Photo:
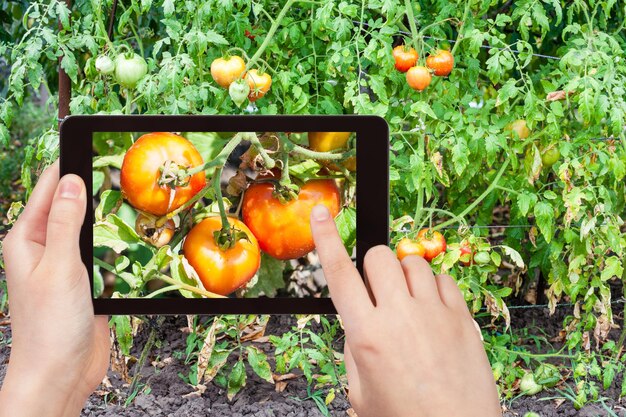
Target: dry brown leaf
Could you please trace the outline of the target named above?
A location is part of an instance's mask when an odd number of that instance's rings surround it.
[[[213,349],[215,345],[215,336],[219,320],[214,319],[212,325],[209,329],[205,338],[202,348],[198,354],[197,371],[197,381],[202,381],[205,376],[205,374]]]
[[[258,337],[252,340],[255,343],[260,343],[258,344],[265,343],[269,342],[270,339],[269,336],[260,336],[262,337]]]
[[[245,174],[242,170],[237,170],[237,173],[231,177],[228,181],[228,185],[226,191],[229,195],[236,196],[240,195],[246,188],[247,184],[247,178]]]
[[[264,337],[267,324],[269,320],[269,316],[257,316],[255,320],[252,323],[242,330],[240,337],[241,342],[249,341],[253,341],[262,337]]]
[[[572,95],[573,93],[572,91],[568,92],[566,92],[563,90],[559,90],[552,92],[548,93],[546,97],[546,101],[554,101],[563,100],[568,96]]]
[[[189,393],[182,395],[182,398],[195,398],[199,397],[206,391],[207,387],[208,386],[201,384],[199,384],[195,386],[194,387],[195,390]]]
[[[121,379],[127,383],[130,383],[131,379],[128,372],[127,359],[121,351],[117,342],[115,334],[114,329],[110,329],[111,351],[111,370],[119,375]]]
[[[274,381],[280,382],[281,381],[289,380],[294,379],[299,377],[299,376],[293,373],[289,373],[287,374],[282,374],[284,375],[278,374],[272,374]]]
[[[276,382],[275,387],[275,391],[280,393],[284,391],[287,386],[287,382],[283,381],[281,382]]]
[[[358,417],[357,413],[354,411],[355,410],[351,408],[346,411],[346,412],[349,417]]]

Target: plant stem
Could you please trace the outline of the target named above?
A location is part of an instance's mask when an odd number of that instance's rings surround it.
[[[223,197],[221,189],[221,176],[223,168],[220,167],[215,170],[214,176],[212,182],[214,187],[215,193],[215,199],[217,203],[219,210],[222,226],[222,230],[227,230],[230,237],[230,228],[223,201]]]
[[[133,95],[132,89],[128,89],[127,87],[126,91],[127,93],[126,97],[125,114],[129,115],[130,113],[131,115],[131,107]]]
[[[129,394],[131,395],[136,390],[141,375],[141,371],[156,340],[157,331],[157,327],[151,327],[149,336],[142,350],[140,357],[138,361],[135,365],[135,369],[133,377],[131,383],[129,387]],[[162,316],[157,319],[157,326],[159,326],[164,322],[165,318],[166,317]]]
[[[261,156],[265,165],[269,169],[275,168],[275,162],[268,154],[261,144],[256,134],[251,132],[249,133],[244,133],[243,136],[244,139],[250,141],[253,146],[254,146]]]
[[[202,295],[208,298],[226,298],[226,297],[215,293],[209,292],[209,291],[180,282],[166,275],[162,274],[158,274],[154,279],[158,279],[170,284],[179,286],[180,288],[197,294]]]
[[[405,0],[405,6],[407,17],[411,31],[412,35],[412,39],[414,48],[418,51],[418,32],[415,23],[415,18],[413,12],[412,5],[410,0]]]
[[[293,145],[293,151],[302,155],[308,158],[314,159],[325,160],[339,160],[348,158],[356,155],[356,152],[353,150],[341,153],[321,152],[313,151],[298,145]]]
[[[282,167],[280,183],[281,185],[285,185],[290,184],[289,165],[289,152],[284,149],[283,148],[281,155]]]
[[[228,157],[236,147],[243,139],[243,133],[237,133],[225,146],[223,149],[213,160],[209,161],[202,165],[189,169],[188,173],[190,176],[213,167],[224,165]]]
[[[413,225],[413,230],[421,221],[422,214],[424,203],[424,186],[423,188],[422,183],[424,172],[425,141],[425,136],[418,139],[418,149],[417,156],[420,163],[419,171],[418,175],[417,194],[418,192],[417,199],[416,208]]]
[[[255,63],[269,45],[275,33],[286,14],[295,1],[296,0],[288,0],[285,4],[280,12],[276,18],[273,22],[264,40],[257,51],[247,63],[245,68],[244,73],[248,71]]]
[[[510,162],[510,159],[507,158],[498,172],[494,180],[484,192],[471,204],[465,208],[462,212],[457,215],[457,217],[463,218],[470,212],[485,198],[496,188],[497,184]],[[454,218],[447,221],[437,225],[433,227],[433,230],[437,230],[453,224],[458,221]]]

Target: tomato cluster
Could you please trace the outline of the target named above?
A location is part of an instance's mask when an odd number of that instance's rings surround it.
[[[440,232],[429,229],[423,229],[419,231],[416,239],[405,238],[401,239],[396,247],[397,256],[400,261],[405,257],[411,255],[422,256],[426,261],[430,262],[440,254],[446,251],[447,244],[445,238]]]
[[[98,72],[104,75],[114,75],[116,81],[123,87],[130,89],[134,88],[141,79],[147,74],[148,68],[147,64],[143,57],[135,53],[129,52],[120,54],[113,59],[107,55],[101,55],[96,58],[95,67]]]
[[[403,45],[399,45],[393,48],[392,54],[395,62],[395,67],[398,71],[406,73],[406,82],[413,90],[422,91],[430,85],[432,78],[432,73],[436,76],[448,76],[452,71],[454,64],[454,58],[451,52],[444,50],[438,50],[426,58],[425,65],[417,65],[419,58],[417,51],[413,48]]]
[[[246,70],[246,64],[242,57],[236,56],[226,56],[215,59],[211,64],[211,74],[216,83],[222,87],[229,90],[229,94],[234,102],[239,106],[244,102],[246,97],[251,103],[265,96],[272,84],[272,77],[267,73],[256,69]]]
[[[342,204],[341,192],[334,179],[305,179],[296,190],[280,184],[281,172],[276,170],[266,171],[244,189],[241,204],[241,218],[221,216],[210,213],[193,226],[184,238],[182,249],[183,255],[196,272],[205,289],[215,294],[227,295],[244,286],[254,277],[260,267],[261,251],[276,259],[287,260],[303,257],[315,248],[309,222],[311,210],[317,204],[325,204],[334,218],[340,212]],[[135,229],[141,238],[155,247],[162,247],[170,242],[177,230],[173,217],[184,210],[191,210],[195,203],[203,194],[197,195],[207,186],[205,161],[192,143],[182,136],[171,133],[155,132],[140,136],[125,153],[120,172],[120,186],[123,198],[138,211]],[[323,152],[345,148],[350,134],[345,132],[308,132],[308,137],[311,150]],[[356,164],[356,160],[352,158],[343,161],[345,165]],[[217,77],[223,83],[233,79]]]

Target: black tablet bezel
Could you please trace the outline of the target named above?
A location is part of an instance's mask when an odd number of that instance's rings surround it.
[[[285,132],[294,131],[345,131],[356,132],[357,165],[357,267],[362,274],[363,257],[368,249],[379,244],[389,244],[389,139],[387,123],[381,117],[361,115],[253,115],[237,116],[193,115],[170,116],[158,115],[96,115],[92,116],[70,116],[63,121],[60,128],[60,175],[73,173],[83,178],[87,187],[88,195],[92,195],[92,132],[203,131],[215,132],[250,131],[254,132],[267,131]],[[103,315],[174,314],[336,314],[331,298],[262,298],[197,299],[93,299],[94,313]],[[90,197],[87,206],[86,216],[81,232],[80,243],[82,259],[89,272],[90,285],[93,285],[93,201]]]

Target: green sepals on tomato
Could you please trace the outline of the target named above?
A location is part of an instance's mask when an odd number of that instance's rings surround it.
[[[225,296],[244,286],[254,277],[260,266],[261,259],[259,246],[255,237],[246,225],[236,218],[228,218],[231,240],[227,245],[218,241],[225,230],[222,226],[221,217],[213,216],[205,219],[193,227],[186,237],[183,246],[183,252],[186,259],[196,272],[205,289],[210,292]]]
[[[154,132],[143,135],[129,148],[124,157],[120,174],[120,184],[122,193],[126,200],[136,209],[158,216],[164,215],[180,207],[188,201],[206,185],[205,172],[201,171],[193,175],[179,178],[175,177],[183,170],[199,166],[204,164],[203,158],[194,146],[186,139],[181,136],[165,132]],[[171,169],[171,184],[164,183],[164,175]]]
[[[339,189],[334,180],[326,179],[322,180],[309,180],[301,186],[297,197],[289,201],[281,202],[275,193],[275,185],[271,182],[252,183],[244,193],[242,205],[242,215],[243,221],[250,229],[258,241],[261,249],[269,255],[280,260],[286,260],[299,258],[312,251],[315,247],[310,226],[310,214],[315,205],[322,204],[327,207],[333,218],[339,213],[341,206],[341,198]]]
[[[253,102],[265,96],[265,95],[269,90],[271,86],[272,82],[272,77],[266,72],[262,72],[255,69],[252,69],[246,73],[245,77],[248,83],[250,90],[248,98],[252,103]]]

